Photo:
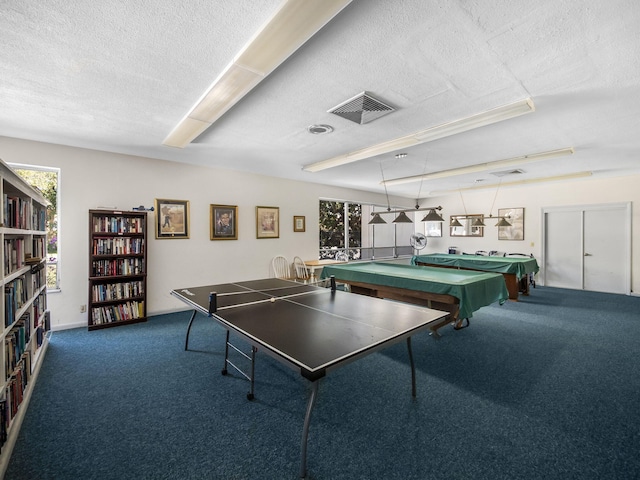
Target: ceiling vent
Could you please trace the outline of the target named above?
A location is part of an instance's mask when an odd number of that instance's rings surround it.
[[[394,108],[373,97],[365,91],[327,111],[359,124],[365,124],[394,111]]]
[[[502,177],[511,175],[515,175],[524,174],[525,172],[524,170],[518,169],[511,169],[513,170],[508,170],[495,172],[491,172],[491,174],[498,177]]]

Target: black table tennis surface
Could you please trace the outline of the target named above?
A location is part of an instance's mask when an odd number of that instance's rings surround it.
[[[271,278],[258,280],[174,289],[170,293],[206,316],[210,314],[210,293],[215,292],[217,309],[210,315],[231,331],[240,335],[257,347],[262,348],[300,371],[303,376],[313,381],[322,377],[333,368],[407,338],[429,327],[429,324],[443,318],[448,313],[415,306],[368,297],[337,290],[280,279]]]

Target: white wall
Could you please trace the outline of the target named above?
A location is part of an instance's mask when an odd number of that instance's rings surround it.
[[[48,295],[53,329],[87,325],[87,315],[80,313],[80,306],[88,303],[88,210],[101,206],[114,206],[123,210],[141,205],[152,206],[155,198],[190,200],[190,240],[156,240],[152,230],[149,239],[148,311],[150,315],[182,309],[182,305],[168,294],[172,288],[269,276],[270,259],[277,254],[298,255],[305,259],[316,258],[318,249],[318,198],[330,198],[385,205],[386,197],[365,192],[291,181],[224,170],[185,165],[150,159],[0,137],[0,158],[8,163],[20,163],[61,168],[60,217],[61,242],[59,246],[61,283],[61,292]],[[486,226],[484,237],[448,237],[449,215],[465,214],[459,193],[421,200],[420,205],[443,205],[442,214],[448,222],[443,225],[443,237],[430,239],[424,252],[444,252],[451,245],[466,251],[487,250],[517,251],[541,257],[541,219],[543,207],[640,201],[640,176],[622,178],[574,180],[569,182],[500,188],[495,203],[493,215],[500,208],[525,207],[525,241],[498,241],[496,227]],[[209,236],[209,204],[238,205],[239,237],[238,241],[210,241]],[[281,222],[279,239],[256,239],[255,210],[256,205],[280,207]],[[632,291],[640,292],[640,249],[640,212],[632,210]],[[495,189],[486,189],[462,194],[468,213],[488,214],[494,199]],[[293,215],[306,215],[306,233],[293,233]],[[391,197],[392,204],[411,207],[416,201]],[[150,216],[150,225],[155,223],[155,211]],[[417,228],[424,233],[424,224],[418,223]]]
[[[489,214],[496,194],[496,188],[463,192],[461,197],[459,193],[422,200],[420,204],[441,205],[445,208],[442,213],[447,222],[443,223],[443,236],[439,238],[429,237],[427,247],[420,253],[446,252],[449,246],[456,246],[462,251],[472,253],[478,250],[492,250],[532,254],[540,260],[542,253],[542,209],[546,207],[560,206],[591,205],[625,202],[632,202],[632,277],[631,282],[632,292],[640,292],[640,210],[633,208],[633,204],[640,204],[640,176],[619,177],[599,179],[592,177],[561,182],[553,182],[535,185],[502,186],[498,191],[492,215],[497,216],[498,208],[524,208],[525,236],[523,241],[498,240],[496,221],[485,221],[484,237],[449,237],[448,223],[451,215],[465,215],[464,203],[468,214]],[[424,233],[424,226],[420,225],[418,230]]]
[[[190,200],[190,239],[167,239],[156,240],[154,230],[149,231],[148,259],[148,311],[150,315],[183,309],[183,305],[168,294],[173,288],[266,277],[270,275],[270,260],[274,255],[283,254],[292,259],[295,254],[307,259],[318,258],[318,199],[323,197],[381,204],[386,204],[386,197],[376,194],[217,169],[186,165],[158,160],[0,137],[0,158],[7,163],[18,163],[60,168],[59,226],[61,235],[59,247],[61,291],[48,296],[53,329],[87,325],[87,313],[80,313],[80,307],[88,302],[88,209],[104,206],[112,206],[125,210],[141,205],[152,207],[155,198]],[[211,241],[209,235],[209,204],[238,205],[238,241]],[[280,207],[280,239],[256,239],[255,209],[257,205]],[[293,233],[293,215],[306,215],[306,233]],[[412,200],[391,198],[394,204],[411,206]],[[149,212],[149,224],[155,225],[155,212]]]

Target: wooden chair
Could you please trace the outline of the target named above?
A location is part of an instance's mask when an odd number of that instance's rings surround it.
[[[285,257],[281,255],[276,255],[272,260],[272,267],[275,278],[292,279],[291,269],[291,265]]]
[[[299,281],[304,281],[305,283],[309,281],[311,277],[310,272],[308,268],[304,262],[299,256],[295,256],[293,260],[293,264],[295,276],[295,279]]]

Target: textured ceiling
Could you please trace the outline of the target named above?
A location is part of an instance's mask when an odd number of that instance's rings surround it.
[[[381,170],[386,179],[418,175],[573,146],[575,155],[522,165],[523,174],[502,178],[503,183],[589,171],[594,177],[640,173],[640,6],[635,0],[442,1],[430,0],[355,0],[210,128],[183,150],[162,145],[163,140],[267,19],[279,8],[280,0],[148,0],[140,3],[126,0],[3,0],[0,4],[0,135],[245,171],[384,193]],[[532,98],[537,111],[520,117],[402,150],[409,155],[397,160],[393,152],[316,173],[304,172],[301,167],[526,98]],[[413,198],[480,185],[493,185],[500,180],[489,171],[388,187],[389,194]],[[326,111],[365,90],[397,110],[362,126]],[[305,129],[312,124],[331,124],[333,133],[313,136]]]

